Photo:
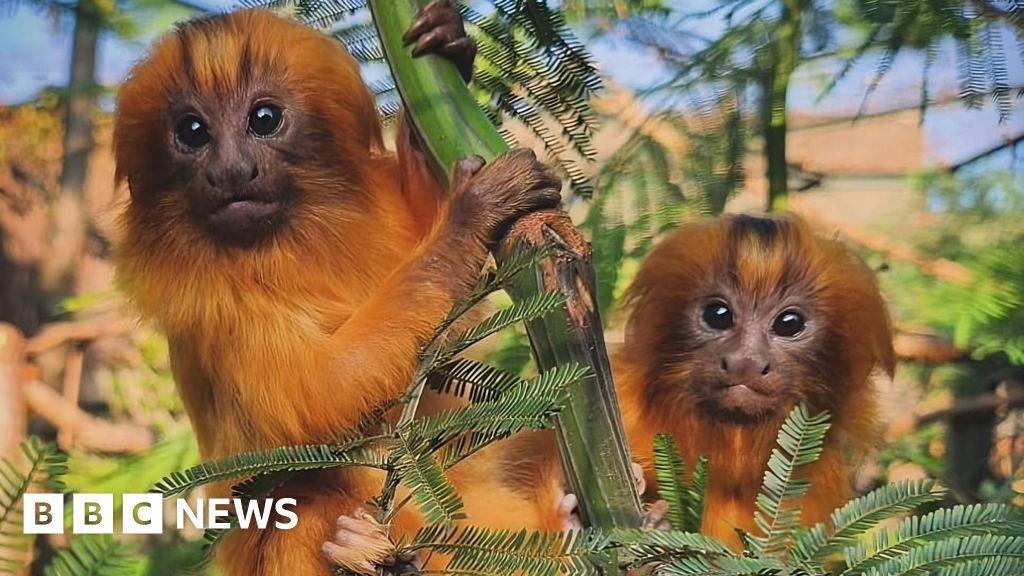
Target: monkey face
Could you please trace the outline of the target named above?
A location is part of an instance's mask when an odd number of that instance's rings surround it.
[[[818,409],[830,410],[857,399],[875,365],[892,372],[893,358],[889,318],[871,270],[841,242],[816,236],[803,221],[791,216],[727,216],[685,225],[653,249],[646,258],[625,298],[632,310],[624,341],[629,358],[643,369],[652,405],[690,406],[718,420],[725,419],[741,424],[781,418],[796,402],[807,401]]]
[[[174,173],[183,175],[181,185],[192,222],[219,242],[235,245],[250,245],[273,234],[286,220],[295,203],[296,191],[278,153],[280,147],[295,146],[294,122],[289,122],[291,111],[278,100],[264,96],[219,102],[214,99],[191,98],[171,114],[168,133],[170,162]]]
[[[381,157],[383,145],[372,96],[359,76],[359,66],[337,41],[303,25],[260,9],[190,20],[155,45],[151,54],[136,66],[119,91],[115,127],[115,146],[118,180],[127,180],[135,219],[146,222],[154,241],[188,237],[182,245],[250,249],[271,244],[267,240],[315,223],[365,214],[372,219],[374,199],[364,192],[373,176],[375,160]]]
[[[688,392],[701,408],[739,422],[756,421],[775,416],[787,409],[802,395],[801,386],[818,380],[813,363],[805,361],[821,349],[824,333],[812,302],[804,295],[783,293],[762,302],[728,286],[718,286],[706,296],[685,306],[678,339],[685,362]]]

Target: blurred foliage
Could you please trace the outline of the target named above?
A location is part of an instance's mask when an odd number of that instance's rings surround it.
[[[1024,225],[1024,191],[1018,176],[1003,170],[959,177],[947,174],[930,173],[920,177],[918,184],[925,192],[938,221],[918,233],[916,242],[921,252],[961,264],[970,274],[970,280],[961,284],[942,282],[923,274],[911,267],[900,267],[893,271],[899,289],[894,289],[895,299],[910,321],[926,325],[952,335],[957,346],[971,351],[974,358],[982,359],[995,354],[1005,354],[1011,363],[1024,367]]]

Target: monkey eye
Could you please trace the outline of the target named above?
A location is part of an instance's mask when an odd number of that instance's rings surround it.
[[[202,118],[194,114],[187,114],[179,120],[175,128],[175,136],[178,142],[187,147],[193,149],[203,148],[210,140],[210,136],[206,125]]]
[[[255,106],[250,112],[248,119],[248,127],[250,132],[259,137],[267,137],[271,136],[277,132],[281,124],[282,118],[282,110],[278,106],[267,103],[262,103]]]
[[[773,322],[772,327],[772,332],[780,337],[791,338],[796,336],[804,331],[806,324],[806,320],[802,314],[794,310],[787,310],[778,315]]]
[[[734,325],[734,320],[733,313],[725,303],[720,301],[713,302],[705,306],[702,314],[702,318],[706,325],[712,329],[722,331],[727,330]]]

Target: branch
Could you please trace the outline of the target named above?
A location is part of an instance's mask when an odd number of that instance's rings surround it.
[[[954,419],[973,416],[988,415],[994,412],[1024,407],[1024,393],[1018,393],[1003,394],[989,393],[965,399],[959,399],[956,404],[948,408],[938,410],[921,415],[916,418],[916,425],[920,426],[940,420]]]
[[[21,371],[24,355],[24,341],[19,331],[11,325],[0,323],[0,457],[16,462],[20,456],[19,443],[24,439],[27,428],[26,404],[21,385]]]
[[[38,381],[31,381],[24,384],[23,391],[29,410],[55,426],[60,432],[74,438],[75,445],[84,449],[95,452],[133,454],[145,451],[153,445],[154,439],[152,431],[145,427],[129,424],[112,423],[89,414],[51,388]]]
[[[130,333],[138,327],[138,322],[119,316],[106,316],[87,320],[53,323],[47,325],[36,335],[28,340],[25,346],[25,354],[32,356],[51,350],[69,342],[87,342],[107,337],[120,336]]]
[[[904,361],[913,361],[937,364],[953,362],[970,358],[968,351],[957,348],[950,338],[937,334],[918,332],[901,332],[896,333],[894,340],[894,346],[897,358]]]
[[[533,294],[557,291],[566,296],[566,302],[560,309],[525,323],[534,357],[540,372],[568,362],[575,362],[592,368],[590,376],[570,386],[567,392],[568,401],[555,420],[559,449],[570,488],[578,497],[581,516],[587,525],[605,528],[633,528],[641,525],[640,503],[631,469],[631,463],[606,350],[599,311],[596,306],[595,283],[591,248],[573,225],[567,214],[560,210],[548,210],[527,215],[515,223],[503,241],[502,251],[506,252],[519,242],[534,247],[552,247],[554,255],[519,274],[506,289],[513,300],[520,300]]]

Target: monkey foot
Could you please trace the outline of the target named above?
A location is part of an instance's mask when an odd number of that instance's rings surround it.
[[[668,503],[664,500],[658,500],[650,504],[644,505],[643,523],[643,527],[656,530],[671,530],[672,527],[667,517],[668,511]]]
[[[582,521],[578,512],[578,500],[575,494],[571,493],[564,493],[558,498],[556,503],[562,523],[561,531],[577,531],[583,528]]]
[[[413,558],[400,558],[396,553],[396,549],[385,529],[372,515],[360,508],[351,516],[343,515],[337,519],[337,531],[330,540],[323,544],[322,550],[329,561],[348,571],[360,574],[372,575],[377,573],[377,567],[386,566],[389,574],[415,574],[420,570]]]

